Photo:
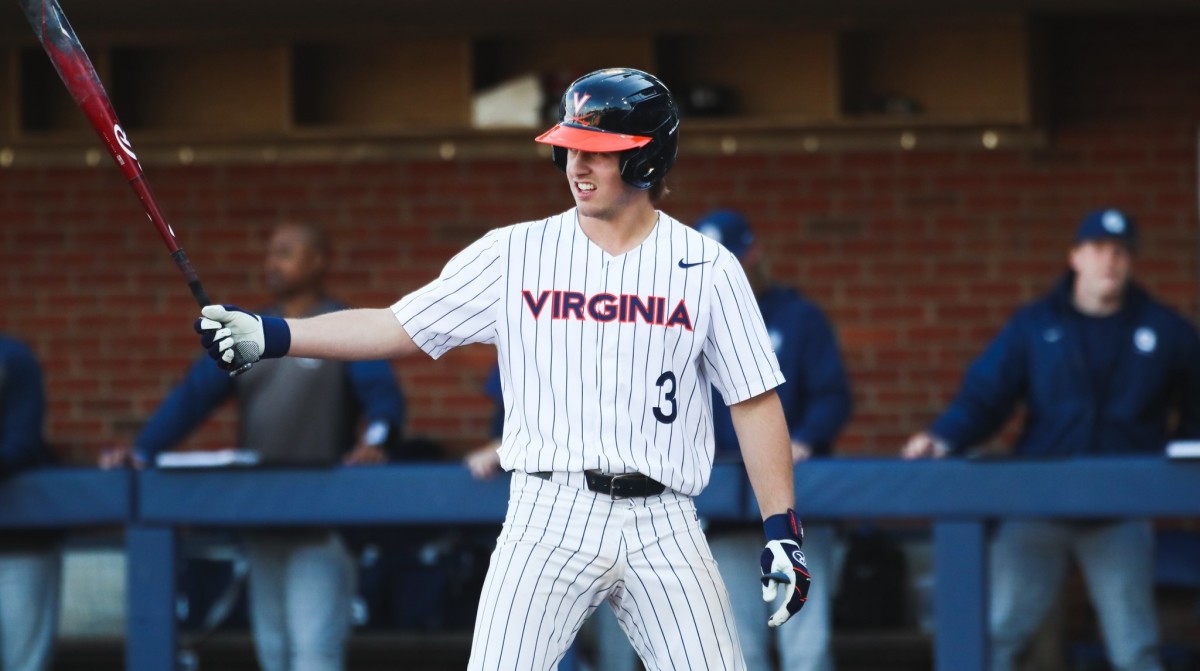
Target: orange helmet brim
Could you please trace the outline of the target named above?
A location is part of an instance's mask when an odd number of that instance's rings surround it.
[[[651,137],[613,133],[600,130],[586,129],[575,126],[559,124],[535,138],[536,142],[580,151],[597,153],[610,152],[619,152],[642,147],[653,141]]]

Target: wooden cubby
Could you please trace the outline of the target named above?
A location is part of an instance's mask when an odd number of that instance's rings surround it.
[[[292,119],[296,127],[302,129],[389,130],[431,128],[461,128],[469,124],[470,94],[470,45],[464,39],[421,39],[373,44],[314,44],[297,46],[292,52]]]
[[[723,125],[742,123],[752,126],[774,125],[791,126],[834,121],[838,115],[837,36],[831,31],[773,29],[735,32],[669,35],[660,38],[657,45],[658,73],[686,107],[686,95],[695,87],[713,87],[726,90],[733,98],[733,116],[691,120],[700,124]]]
[[[284,47],[151,46],[115,48],[112,52],[111,61],[113,98],[118,114],[128,131],[167,135],[189,132],[236,136],[281,133],[286,130],[289,119],[289,51]]]
[[[1001,123],[1023,125],[1032,122],[1031,50],[1026,25],[1022,20],[995,20],[984,23],[912,24],[889,28],[846,31],[841,40],[841,111],[846,121],[866,123],[893,122],[964,125]]]
[[[92,131],[88,119],[72,98],[44,50],[39,46],[20,49],[16,53],[15,73],[18,104],[16,108],[17,121],[16,128],[20,134],[39,136],[85,136]],[[107,73],[107,56],[102,52],[93,59],[93,65],[103,82]]]

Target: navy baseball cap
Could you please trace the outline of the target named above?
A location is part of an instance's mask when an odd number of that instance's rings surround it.
[[[695,224],[695,228],[701,233],[720,243],[740,259],[746,254],[755,242],[755,238],[747,220],[738,212],[731,210],[716,210],[705,215]]]
[[[1137,245],[1137,230],[1135,220],[1118,209],[1108,208],[1090,212],[1084,217],[1077,231],[1075,241],[1077,245],[1088,241],[1104,239],[1114,240],[1122,243],[1131,250],[1136,249]]]

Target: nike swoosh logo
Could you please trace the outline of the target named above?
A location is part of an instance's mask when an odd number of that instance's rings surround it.
[[[705,261],[690,263],[685,263],[683,259],[681,258],[678,263],[678,267],[685,269],[704,264],[711,261]]]

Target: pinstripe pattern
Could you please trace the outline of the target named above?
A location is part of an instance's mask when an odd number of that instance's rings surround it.
[[[457,345],[480,342],[497,344],[506,409],[500,464],[507,470],[641,472],[680,492],[695,496],[707,484],[713,456],[710,383],[732,404],[779,386],[783,381],[762,319],[740,264],[724,247],[664,214],[643,244],[618,257],[606,253],[579,231],[574,209],[560,215],[492,231],[451,260],[438,279],[395,304],[392,309],[417,344],[435,358]],[[644,318],[596,320],[586,306],[555,319],[559,299],[575,291],[582,299],[612,295],[614,310],[623,296],[657,302],[658,322],[666,322],[679,304],[685,307],[692,326],[647,323]],[[667,424],[656,417],[654,409],[675,418]],[[540,313],[530,305],[541,298]],[[657,383],[668,372],[674,379]],[[680,261],[696,265],[681,269]]]
[[[500,465],[514,473],[508,513],[483,587],[469,669],[554,669],[590,612],[607,601],[648,669],[745,669],[726,595],[690,499],[707,485],[713,460],[712,387],[733,404],[774,388],[784,381],[761,316],[740,263],[722,246],[661,212],[653,230],[637,248],[613,257],[586,238],[573,211],[492,231],[449,261],[439,278],[393,305],[393,312],[417,345],[436,358],[454,346],[470,343],[496,344],[506,411]],[[659,497],[618,500],[586,490],[582,471],[595,469],[611,473],[641,472],[670,487]],[[524,475],[531,472],[553,472],[553,482]]]
[[[699,671],[704,669],[738,671],[745,669],[726,592],[705,541],[690,497],[670,491],[654,498],[617,500],[582,489],[582,474],[556,474],[554,483],[516,472],[510,486],[510,504],[483,589],[483,602],[492,606],[478,611],[469,670],[476,671],[555,669],[587,615],[607,602],[649,670]]]

